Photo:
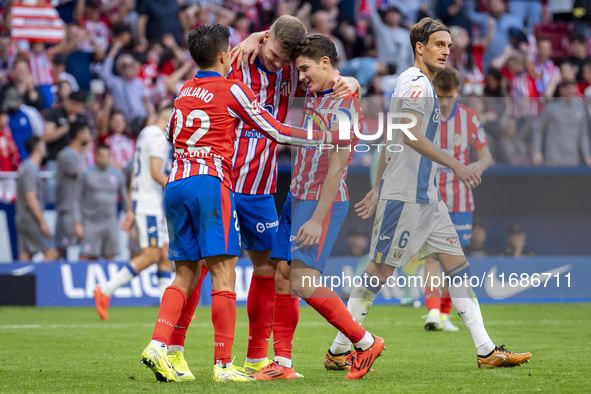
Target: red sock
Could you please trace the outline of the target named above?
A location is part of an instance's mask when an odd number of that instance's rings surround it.
[[[209,271],[206,265],[202,265],[201,275],[197,285],[189,297],[174,328],[172,333],[170,345],[184,346],[186,337],[186,333],[199,302],[201,291],[202,283]]]
[[[354,344],[360,341],[364,336],[366,331],[353,317],[347,309],[345,305],[335,292],[326,287],[317,287],[309,298],[304,300],[311,306],[327,320],[327,321],[341,332]]]
[[[451,311],[453,305],[452,302],[449,291],[447,290],[442,294],[440,302],[440,312],[443,314],[449,314]]]
[[[246,357],[255,359],[262,358],[266,358],[268,354],[268,343],[271,333],[273,318],[273,312],[275,300],[274,277],[257,276],[253,272],[247,302],[247,311],[249,319],[249,339]]]
[[[170,286],[164,291],[163,295],[152,339],[169,345],[175,321],[177,321],[186,302],[186,295],[184,291],[175,286]]]
[[[439,309],[440,305],[440,291],[438,288],[427,286],[425,289],[425,294],[426,304],[428,311],[432,310],[433,309]]]
[[[212,320],[214,328],[214,361],[216,365],[229,363],[231,362],[232,348],[234,337],[236,314],[236,293],[228,291],[218,291],[214,290],[212,293]]]
[[[299,297],[294,297],[290,294],[277,294],[276,292],[274,305],[273,336],[274,350],[275,356],[291,359],[292,345],[294,335],[299,318]]]

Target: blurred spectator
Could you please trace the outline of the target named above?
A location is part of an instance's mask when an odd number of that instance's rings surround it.
[[[388,8],[383,14],[383,19],[373,5],[375,2],[369,1],[370,5],[371,19],[372,26],[376,43],[378,59],[382,62],[387,63],[395,63],[398,74],[402,72],[413,65],[414,61],[413,49],[410,44],[410,32],[400,26],[402,18],[400,10],[394,7]]]
[[[509,227],[507,231],[507,242],[506,247],[504,253],[505,256],[516,257],[521,257],[534,256],[535,254],[532,250],[528,249],[526,245],[527,239],[526,233],[522,230],[520,225],[517,223],[515,223]]]
[[[423,1],[419,0],[387,0],[386,2],[389,6],[396,7],[399,11],[403,17],[406,24],[409,28],[418,21],[418,17]]]
[[[528,28],[528,29],[532,33],[534,25],[540,23],[542,19],[542,2],[539,0],[509,0],[509,13],[515,17],[518,21]]]
[[[569,50],[571,55],[562,60],[570,63],[577,67],[576,81],[583,81],[583,67],[586,63],[591,62],[591,57],[588,56],[587,49],[587,40],[584,34],[578,33],[574,33],[569,40]]]
[[[462,28],[470,34],[472,30],[472,26],[469,17],[469,7],[466,0],[436,0],[435,10],[437,15],[446,26],[457,26]],[[455,41],[452,40],[453,43],[455,48]]]
[[[355,227],[349,231],[347,238],[347,243],[348,249],[346,253],[347,256],[360,257],[366,255],[369,251],[369,239],[366,231],[363,230],[363,228]]]
[[[458,26],[451,26],[450,31],[453,44],[447,62],[447,67],[455,68],[459,70],[463,78],[462,94],[466,96],[473,94],[480,96],[483,94],[484,86],[484,78],[482,58],[484,52],[490,44],[495,30],[494,23],[494,19],[489,18],[489,27],[487,35],[475,45],[471,45],[470,41],[470,37],[466,29]]]
[[[45,47],[45,42],[31,42],[31,50],[29,54],[29,62],[35,86],[38,88],[42,98],[43,108],[44,109],[52,107],[54,98],[51,89],[54,83],[54,76],[52,72],[52,64],[49,58],[49,54]]]
[[[58,250],[62,258],[66,257],[66,248],[77,243],[74,228],[74,216],[73,209],[77,178],[86,168],[86,164],[84,158],[84,150],[90,142],[92,137],[89,125],[82,121],[71,124],[71,141],[68,146],[61,150],[57,156],[55,209],[57,214],[56,225],[55,240]]]
[[[578,71],[578,69],[576,65],[570,61],[566,60],[564,60],[560,63],[559,70],[560,68],[561,78],[563,80],[576,80],[576,76]]]
[[[59,87],[62,81],[68,82],[70,90],[67,95],[61,97],[63,104],[63,99],[72,91],[77,91],[80,89],[76,78],[72,75],[66,72],[66,57],[61,55],[57,55],[53,57],[52,66],[52,72],[55,78],[55,85],[54,89],[58,89],[53,92],[57,97],[56,98],[59,102],[60,98],[60,91]]]
[[[12,132],[13,138],[18,148],[19,154],[22,160],[27,159],[28,153],[26,149],[25,142],[31,136],[43,136],[43,120],[39,112],[34,108],[23,104],[21,96],[16,88],[13,87],[6,90],[3,103],[3,108],[7,111],[9,118],[9,127]]]
[[[251,22],[249,18],[244,13],[240,12],[236,14],[235,19],[233,23],[233,27],[232,34],[230,38],[230,43],[232,47],[237,45],[244,40],[253,32],[251,28]]]
[[[45,144],[38,135],[27,138],[25,143],[28,154],[28,158],[21,163],[18,168],[17,187],[16,223],[18,242],[19,261],[30,261],[37,252],[44,252],[45,261],[53,261],[57,259],[57,252],[53,247],[51,237],[51,231],[48,226],[43,215],[44,205],[43,192],[39,175],[39,168],[42,160],[46,153]]]
[[[18,148],[12,136],[12,133],[8,124],[9,120],[8,114],[0,107],[0,172],[5,171],[17,171],[20,158]],[[5,203],[12,203],[16,198],[16,184],[14,179],[6,179],[0,178],[0,202]]]
[[[313,33],[317,33],[322,34],[329,37],[334,44],[336,48],[337,52],[337,56],[339,64],[341,64],[347,60],[347,55],[345,51],[345,48],[341,40],[333,35],[333,31],[335,30],[336,26],[336,22],[330,16],[327,11],[320,10],[312,15],[313,24],[312,22]]]
[[[12,43],[10,35],[1,34],[0,37],[0,85],[7,83],[10,72],[10,68],[13,57],[11,51]]]
[[[489,23],[488,21],[490,17],[494,18],[496,22],[496,26],[495,33],[489,46],[484,54],[483,61],[484,71],[488,69],[494,59],[501,55],[510,44],[509,35],[510,28],[521,28],[521,24],[518,19],[511,15],[506,13],[506,7],[503,0],[491,0],[489,3],[489,13],[480,13],[472,12],[470,16],[473,23],[479,26],[482,31],[487,31]]]
[[[535,58],[533,63],[535,72],[536,86],[540,96],[553,97],[557,86],[560,81],[560,70],[550,58],[553,50],[551,41],[546,39],[542,39],[537,41],[537,55]]]
[[[181,42],[182,34],[181,24],[178,16],[180,9],[177,0],[137,0],[136,9],[138,14],[137,25],[137,32],[140,42],[141,47],[146,50],[150,42],[160,42],[164,34],[169,33],[173,35],[178,42]]]
[[[538,131],[534,133],[533,148],[533,165],[564,166],[577,166],[584,164],[591,167],[591,151],[589,135],[589,116],[586,108],[577,96],[577,85],[575,80],[564,80],[561,84],[559,90],[561,99],[555,101],[545,106],[542,112]]]
[[[112,259],[119,251],[118,201],[120,201],[123,211],[127,211],[128,207],[127,190],[123,173],[110,165],[111,153],[108,145],[102,144],[97,146],[96,153],[96,165],[88,169],[81,174],[77,182],[74,200],[74,211],[75,233],[78,238],[82,238],[81,247],[81,260],[96,259]]]
[[[361,87],[361,95],[365,96],[373,83],[375,77],[393,75],[397,72],[395,64],[381,62],[377,58],[369,57],[360,57],[349,60],[339,67],[340,73],[344,76],[349,76],[357,79]]]
[[[97,45],[88,45],[88,33],[77,25],[69,25],[66,34],[66,38],[63,42],[65,47],[60,53],[67,57],[66,62],[66,71],[70,74],[74,76],[81,90],[89,91],[90,87],[90,82],[92,78],[92,71],[91,64],[95,61],[102,58],[103,53]]]
[[[70,130],[71,126],[74,122],[81,121],[85,112],[85,105],[87,96],[85,92],[79,91],[70,93],[69,98],[65,100],[62,108],[54,108],[46,115],[43,136],[44,139],[47,143],[47,160],[52,161],[56,160],[58,153],[70,143]]]
[[[487,235],[487,231],[484,226],[483,223],[476,219],[475,219],[472,227],[472,231],[471,244],[463,247],[464,252],[466,256],[481,257],[488,256],[492,254],[490,250],[486,247]]]
[[[102,116],[106,117],[106,119],[102,120],[101,124],[107,124],[108,126],[107,134],[103,142],[111,147],[111,165],[116,168],[121,170],[125,168],[129,162],[133,160],[135,149],[135,142],[126,135],[128,131],[128,126],[125,118],[122,112],[117,110],[111,111],[112,100],[107,99],[105,102],[106,109]]]
[[[497,68],[492,67],[487,70],[485,77],[484,97],[506,97],[508,96],[506,83],[501,72]]]
[[[507,163],[514,166],[530,165],[527,146],[525,142],[520,135],[523,133],[518,133],[518,123],[515,118],[508,116],[502,123],[502,135],[500,141],[500,147],[501,151],[499,156],[498,161],[502,163]],[[530,123],[523,125],[529,133],[530,127]]]
[[[590,63],[586,63],[583,67],[583,81],[578,83],[579,93],[580,95],[587,98],[591,97],[591,61]]]
[[[144,82],[138,77],[139,69],[138,62],[131,56],[127,54],[122,54],[117,60],[117,70],[121,76],[113,75],[112,68],[115,54],[120,50],[123,44],[120,40],[114,40],[113,44],[101,68],[100,74],[110,92],[113,97],[113,107],[119,111],[123,112],[135,135],[142,129],[146,121],[148,115],[148,111],[145,103],[146,99],[144,95]]]
[[[28,59],[22,57],[18,57],[14,59],[11,68],[11,81],[1,87],[0,92],[0,99],[3,99],[8,89],[12,88],[16,88],[22,99],[24,104],[35,108],[40,111],[43,109],[43,98],[39,89],[35,85],[34,78],[30,71]]]
[[[84,49],[92,51],[94,47],[93,43],[103,51],[106,51],[109,44],[111,33],[111,21],[106,16],[102,14],[100,9],[101,5],[101,0],[77,0],[75,18],[77,23],[83,27],[86,32],[88,32],[87,40],[84,44]],[[127,4],[126,0],[121,2],[122,5]]]

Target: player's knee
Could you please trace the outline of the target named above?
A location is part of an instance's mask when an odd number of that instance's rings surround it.
[[[276,293],[283,294],[287,294],[291,292],[291,277],[289,267],[285,262],[286,267],[278,266],[275,275],[275,289]]]

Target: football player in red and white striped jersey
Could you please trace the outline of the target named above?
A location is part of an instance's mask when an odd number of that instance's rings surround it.
[[[457,70],[450,68],[446,68],[439,72],[433,81],[434,88],[439,100],[441,115],[441,125],[439,147],[463,164],[474,169],[481,175],[492,164],[492,157],[488,145],[485,132],[478,115],[474,110],[456,102],[456,98],[461,86],[461,76]],[[474,209],[473,192],[464,185],[447,167],[438,166],[436,180],[441,198],[446,204],[462,245],[470,244],[472,224],[472,213]],[[455,331],[459,329],[448,320],[452,305],[448,289],[440,289],[427,285],[425,292],[427,308],[429,312],[424,326],[426,330],[439,330]],[[426,258],[425,275],[434,276],[441,276],[437,261],[431,258]],[[470,152],[473,148],[476,152],[478,160],[470,163]]]

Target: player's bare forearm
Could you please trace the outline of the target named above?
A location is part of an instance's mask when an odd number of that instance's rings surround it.
[[[456,159],[437,147],[421,133],[420,129],[423,116],[414,114],[417,119],[417,123],[413,127],[407,128],[416,139],[412,140],[408,135],[404,134],[404,143],[426,158],[451,169],[459,180],[469,189],[476,187],[481,183],[481,179],[480,175],[477,171],[462,164]],[[410,119],[405,118],[402,123],[410,123]]]
[[[29,191],[25,193],[25,198],[27,205],[31,211],[33,215],[39,224],[43,224],[45,221],[43,216],[41,207],[36,195],[35,192]]]
[[[162,159],[155,157],[150,157],[150,172],[153,179],[157,182],[164,188],[166,185],[168,179],[162,170]]]
[[[349,149],[341,147],[338,152],[329,151],[329,165],[327,174],[321,186],[322,193],[319,199],[318,204],[313,214],[311,219],[321,224],[322,222],[332,207],[338,193],[339,189],[349,156]]]
[[[476,168],[480,175],[481,175],[489,168],[493,161],[492,155],[488,146],[485,146],[478,150],[477,151],[478,161],[474,162]]]
[[[379,187],[386,167],[385,158],[385,149],[382,149],[381,151],[377,169],[376,174],[374,189],[377,192],[379,192]]]
[[[423,117],[413,112],[412,114],[417,120],[416,124],[411,128],[406,129],[411,132],[416,139],[417,140],[412,140],[405,134],[403,138],[405,144],[409,146],[423,156],[437,163],[447,167],[455,171],[460,164],[457,160],[437,147],[421,133],[420,129],[422,120]],[[410,119],[404,118],[402,123],[410,123]]]

